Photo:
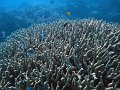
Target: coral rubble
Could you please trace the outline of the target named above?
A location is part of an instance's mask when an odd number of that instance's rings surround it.
[[[61,20],[51,23],[47,24],[43,23],[43,24],[34,25],[26,29],[21,29],[13,33],[8,37],[6,41],[1,43],[0,46],[0,90],[24,90],[29,87],[32,87],[37,90],[115,90],[120,89],[120,24],[107,23],[101,20],[93,20],[85,19],[83,20]],[[43,43],[41,33],[43,32],[46,34],[45,39]]]

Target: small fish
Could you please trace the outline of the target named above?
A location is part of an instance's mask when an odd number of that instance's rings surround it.
[[[41,34],[41,41],[44,42],[45,40],[46,35],[44,31],[42,31]]]
[[[69,16],[71,15],[71,12],[70,13],[69,11],[65,13]]]

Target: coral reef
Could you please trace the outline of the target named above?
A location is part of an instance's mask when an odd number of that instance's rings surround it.
[[[66,18],[64,14],[63,16],[63,12],[61,12],[60,8],[62,7],[53,8],[49,8],[44,6],[40,4],[36,5],[23,4],[22,6],[17,8],[17,9],[9,11],[5,10],[5,9],[2,11],[0,11],[0,22],[1,20],[0,27],[0,31],[4,31],[6,32],[6,36],[9,36],[11,33],[12,32],[18,29],[23,28],[27,28],[31,25],[36,23],[40,23],[39,24],[44,22],[48,23],[46,22],[50,22],[60,19],[64,19]],[[0,42],[4,40],[4,39],[0,37]]]
[[[87,19],[82,20],[62,20],[56,21],[52,23],[47,24],[45,23],[34,25],[26,29],[24,28],[14,32],[8,37],[6,41],[1,43],[0,46],[0,90],[24,90],[29,87],[38,90],[115,90],[120,89],[120,25],[112,23],[107,23],[101,20]],[[46,35],[41,36],[42,31]],[[43,42],[43,36],[45,40]]]
[[[11,12],[15,15],[16,15],[16,17],[20,18],[20,19],[25,21],[28,25],[30,25],[34,23],[38,23],[49,22],[55,21],[53,20],[65,19],[65,15],[61,14],[61,10],[57,10],[62,8],[60,7],[55,7],[57,8],[48,7],[40,4],[32,5],[26,4],[18,8],[18,10],[15,10]]]

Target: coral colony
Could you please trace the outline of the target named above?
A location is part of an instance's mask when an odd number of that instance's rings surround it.
[[[43,23],[43,24],[34,25],[26,29],[21,29],[13,33],[8,37],[7,37],[6,41],[0,44],[0,90],[116,90],[120,89],[120,25],[112,23],[107,23],[101,20],[87,19],[81,20],[61,20],[51,23],[47,24]]]

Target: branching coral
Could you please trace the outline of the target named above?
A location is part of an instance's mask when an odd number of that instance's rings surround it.
[[[33,87],[37,90],[93,90],[91,89],[100,90],[111,90],[111,89],[115,90],[120,87],[120,25],[107,23],[103,21],[99,20],[93,20],[86,19],[82,20],[68,20],[66,21],[62,20],[58,21],[48,24],[44,24],[34,25],[26,29],[22,29],[13,33],[12,35],[7,38],[6,42],[0,43],[0,78],[0,89],[7,90],[9,88],[13,90],[25,90],[26,87]],[[45,40],[46,41],[42,42],[41,32],[44,32],[46,35]]]

